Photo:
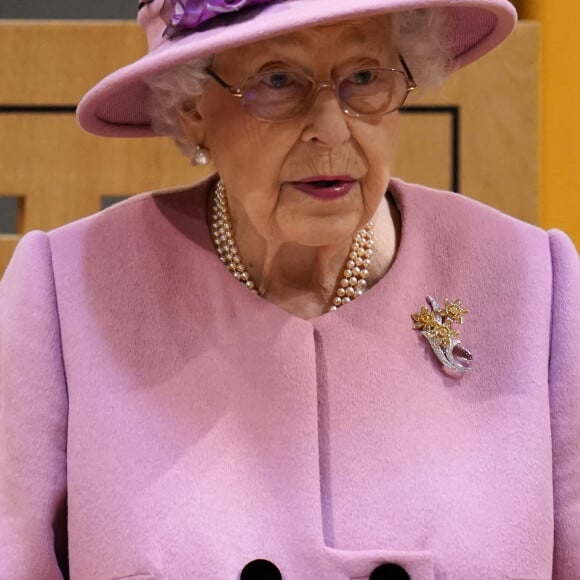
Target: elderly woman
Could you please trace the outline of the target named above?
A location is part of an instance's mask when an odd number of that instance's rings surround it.
[[[195,187],[138,196],[97,215],[46,234],[35,232],[23,238],[0,286],[0,576],[3,580],[110,579],[459,580],[571,580],[580,578],[580,391],[578,383],[578,257],[562,232],[544,232],[463,197],[401,182],[391,176],[399,111],[410,91],[478,58],[508,36],[516,18],[506,0],[151,0],[140,4],[139,19],[149,38],[150,53],[101,82],[81,103],[78,117],[83,128],[102,135],[172,134],[196,164],[215,163],[216,174]]]

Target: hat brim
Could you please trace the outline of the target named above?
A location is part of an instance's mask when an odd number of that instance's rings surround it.
[[[225,26],[214,27],[174,40],[165,42],[135,62],[116,71],[102,80],[83,97],[77,109],[77,121],[86,131],[103,136],[132,137],[154,137],[147,111],[148,88],[143,79],[182,63],[302,28],[351,19],[425,8],[437,8],[446,10],[449,24],[448,46],[456,68],[460,68],[476,60],[500,44],[513,30],[517,21],[516,10],[507,0],[288,0],[264,6],[256,17]]]

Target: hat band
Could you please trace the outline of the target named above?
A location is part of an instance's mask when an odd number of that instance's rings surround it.
[[[253,6],[273,3],[276,0],[165,0],[165,5],[162,11],[162,15],[166,15],[166,22],[168,26],[163,36],[171,38],[175,36],[192,32],[199,28],[203,23],[225,14],[237,12],[245,8]]]

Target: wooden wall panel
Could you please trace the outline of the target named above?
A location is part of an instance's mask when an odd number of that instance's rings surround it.
[[[0,277],[9,261],[20,238],[20,236],[12,235],[0,235]]]
[[[20,234],[33,229],[48,230],[99,210],[102,196],[121,196],[193,182],[205,174],[179,155],[171,142],[161,139],[105,139],[85,134],[75,126],[74,105],[95,82],[109,72],[138,57],[145,49],[139,28],[128,22],[4,22],[0,23],[0,143],[0,195],[21,195],[25,201]],[[418,95],[410,101],[411,110],[402,115],[401,142],[396,173],[404,178],[443,188],[459,187],[465,193],[529,221],[537,221],[538,187],[538,26],[524,22],[505,47],[458,74],[438,91]],[[4,269],[17,238],[13,236],[0,236],[0,274]]]
[[[541,73],[542,107],[542,193],[540,202],[541,224],[547,228],[556,227],[566,230],[580,249],[580,116],[577,111],[580,100],[580,54],[578,34],[578,23],[580,19],[580,3],[576,0],[559,0],[550,2],[546,0],[519,0],[518,9],[523,17],[538,20],[542,28],[541,58],[543,63]]]
[[[539,26],[533,22],[520,22],[516,31],[505,44],[473,65],[458,72],[439,89],[426,92],[418,91],[408,104],[432,109],[437,114],[437,107],[456,107],[459,117],[458,149],[460,170],[459,190],[463,193],[531,223],[537,223],[539,219],[540,159]],[[417,127],[414,120],[403,114],[402,127],[402,146],[399,152],[399,164],[397,173],[407,179],[414,180],[420,166],[423,179],[420,181],[437,187],[437,180],[426,176],[432,171],[435,176],[440,157],[433,154],[437,147],[449,147],[449,129],[443,129],[437,134],[439,141],[432,137],[422,143],[423,135],[414,133]],[[409,144],[414,141],[415,145],[411,149]]]
[[[0,53],[3,65],[0,69],[0,104],[57,105],[74,105],[95,82],[110,72],[136,59],[146,51],[146,43],[136,24],[127,22],[81,21],[32,21],[0,20]]]
[[[22,226],[24,232],[33,229],[50,229],[99,210],[102,196],[123,196],[149,190],[190,183],[200,177],[200,169],[194,169],[183,156],[179,155],[173,143],[165,139],[151,139],[140,142],[130,139],[105,139],[86,134],[77,128],[73,114],[49,114],[28,114],[0,115],[0,135],[10,135],[10,147],[3,147],[2,162],[10,171],[0,171],[0,191],[24,196],[26,200]]]
[[[454,165],[457,154],[458,142],[454,137],[454,126],[457,110],[434,108],[412,108],[402,116],[395,173],[402,178],[419,183],[427,184],[438,189],[454,190],[457,186],[458,177]]]

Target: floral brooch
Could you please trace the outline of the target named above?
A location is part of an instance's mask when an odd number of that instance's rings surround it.
[[[435,354],[444,367],[453,371],[461,373],[470,371],[473,358],[469,350],[462,346],[458,337],[460,332],[453,327],[453,323],[462,324],[463,318],[469,311],[462,306],[460,298],[454,301],[445,300],[442,309],[434,298],[427,296],[426,300],[430,307],[422,306],[420,311],[410,316],[414,323],[413,328],[419,331],[426,338]]]
[[[275,0],[164,0],[162,14],[169,25],[163,35],[172,39],[179,35],[193,32],[206,22],[226,14],[238,12],[248,8],[271,3]],[[139,3],[140,9],[155,0],[145,0]]]

